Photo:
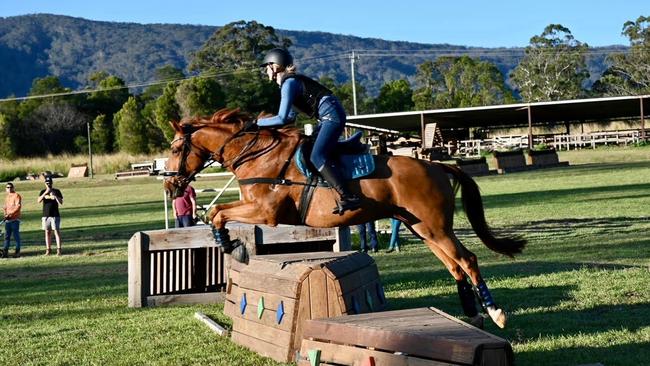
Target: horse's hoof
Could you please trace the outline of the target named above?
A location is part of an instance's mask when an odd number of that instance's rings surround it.
[[[498,327],[502,329],[505,328],[506,322],[507,321],[506,314],[502,309],[499,309],[493,306],[489,306],[491,307],[487,307],[487,310],[488,314],[492,320]]]
[[[249,257],[245,245],[240,245],[238,246],[237,246],[232,250],[230,254],[232,258],[238,262],[242,263],[247,264],[248,262]]]
[[[479,314],[469,319],[469,324],[475,327],[480,329],[484,329],[484,319],[483,315]]]

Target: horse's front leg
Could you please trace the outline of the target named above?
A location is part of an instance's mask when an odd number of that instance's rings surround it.
[[[234,259],[240,262],[247,262],[248,257],[245,248],[239,240],[231,240],[228,230],[225,226],[228,221],[234,221],[251,224],[265,224],[275,226],[277,223],[276,215],[269,210],[262,207],[257,203],[242,203],[241,204],[217,211],[212,220],[213,233],[217,244],[224,253],[231,254]]]
[[[241,200],[237,200],[239,201],[234,201],[222,204],[219,204],[215,205],[208,210],[205,215],[205,220],[202,220],[206,223],[209,223],[213,221],[213,219],[215,216],[219,211],[239,206],[245,203]]]

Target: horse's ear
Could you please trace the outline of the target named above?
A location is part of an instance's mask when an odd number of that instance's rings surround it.
[[[240,108],[237,108],[227,111],[223,117],[222,120],[227,120],[233,117],[233,116],[237,116],[240,112]]]
[[[181,132],[182,129],[178,122],[178,121],[173,120],[169,122],[173,129],[177,132]]]

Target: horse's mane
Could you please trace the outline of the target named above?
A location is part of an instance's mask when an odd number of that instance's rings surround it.
[[[181,120],[180,125],[182,126],[207,127],[222,123],[240,123],[251,120],[252,116],[248,113],[242,111],[238,108],[231,109],[229,108],[223,108],[214,113],[213,115],[208,117],[204,116],[197,116],[185,118]]]
[[[191,126],[196,128],[213,126],[224,123],[242,123],[250,120],[254,118],[250,113],[244,112],[237,108],[224,108],[219,110],[209,117],[196,116],[182,119],[180,123],[181,126]],[[300,135],[301,133],[296,127],[290,126],[277,129],[278,132],[287,135]]]

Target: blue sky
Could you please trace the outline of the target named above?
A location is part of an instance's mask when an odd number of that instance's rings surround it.
[[[304,1],[198,0],[129,0],[0,0],[0,13],[2,17],[35,13],[49,13],[79,17],[95,20],[142,23],[166,23],[222,25],[239,20],[254,20],[279,29],[319,31],[376,38],[424,43],[446,43],[458,45],[493,47],[503,46],[507,47],[526,46],[533,35],[540,34],[545,26],[552,23],[559,23],[569,28],[576,39],[594,46],[617,44],[628,45],[628,40],[619,34],[625,21],[636,20],[640,15],[650,16],[650,0],[603,1],[563,0],[530,1],[428,0],[355,1],[347,0]]]

